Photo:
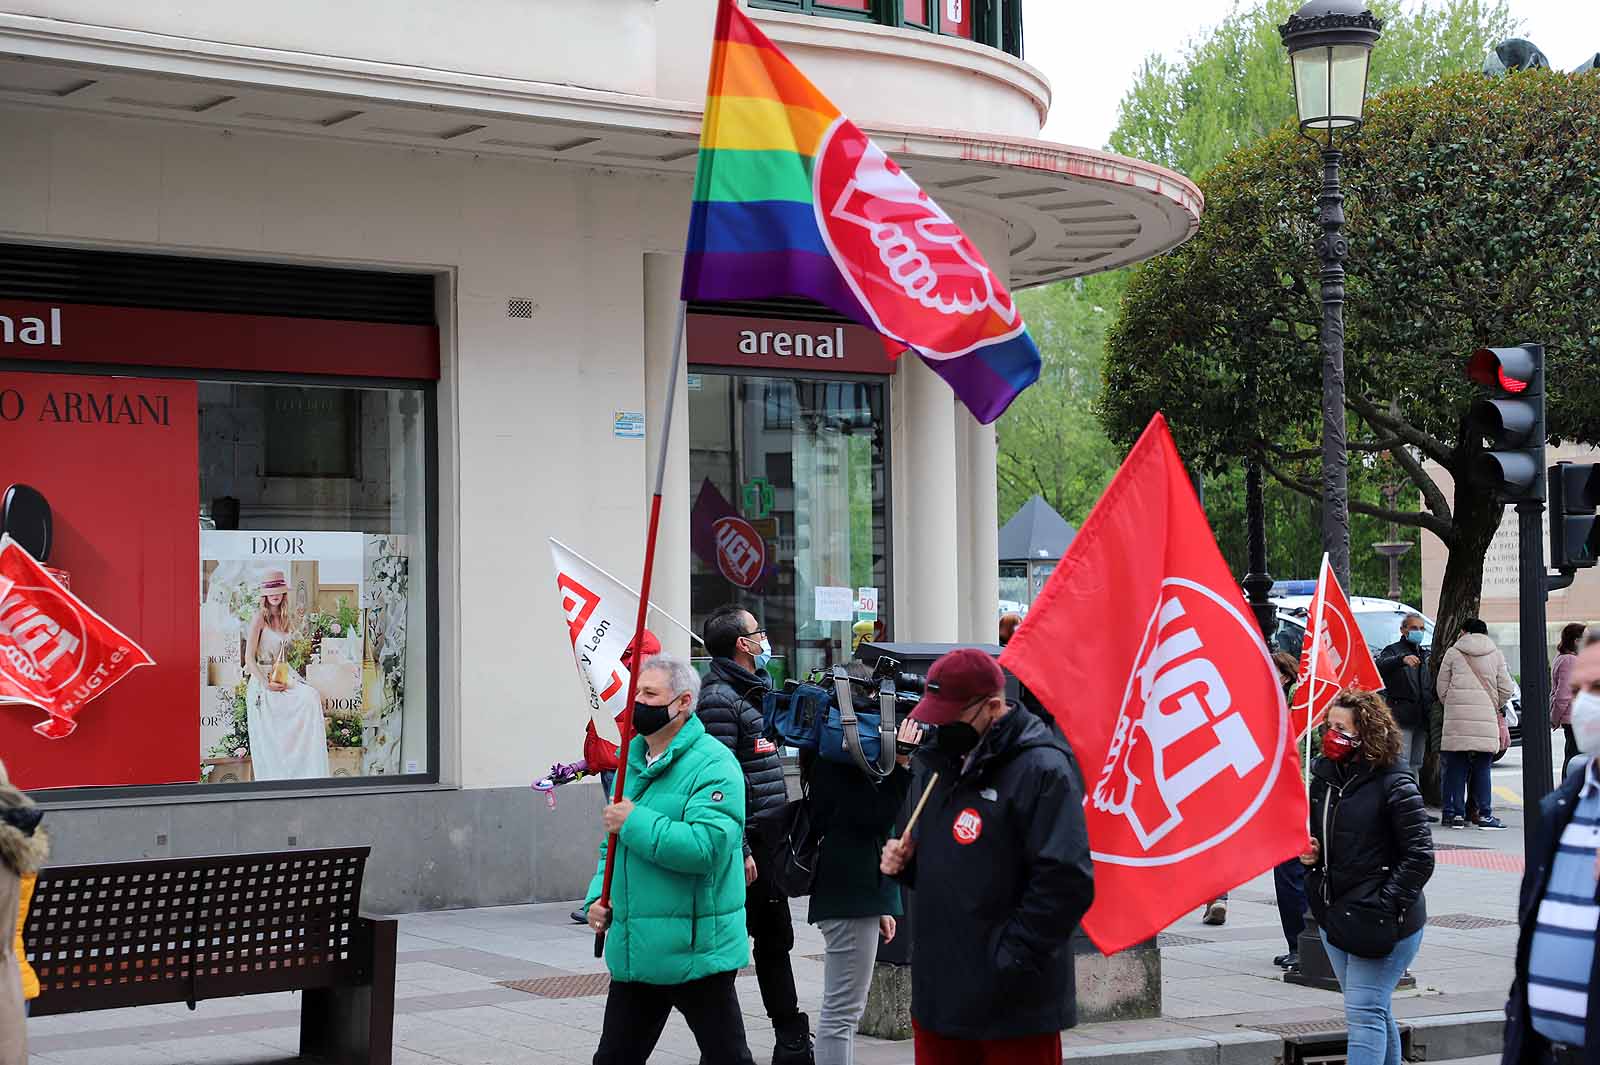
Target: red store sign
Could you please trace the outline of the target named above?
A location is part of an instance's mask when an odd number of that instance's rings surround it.
[[[890,358],[879,335],[859,325],[816,321],[702,314],[689,314],[687,324],[688,364],[695,365],[774,369],[791,373],[824,371],[885,375],[894,374],[898,360]]]
[[[436,380],[439,376],[438,330],[436,326],[363,322],[133,307],[118,307],[0,299],[0,359],[95,363],[187,369],[408,378]]]

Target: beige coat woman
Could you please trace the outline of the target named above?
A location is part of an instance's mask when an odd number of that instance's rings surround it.
[[[0,763],[0,928],[6,933],[0,936],[0,1065],[26,1065],[28,1057],[21,972],[12,932],[18,920],[22,874],[36,871],[45,858],[47,843],[43,830],[32,825],[31,818],[16,818],[30,825],[26,832],[4,816],[33,806],[23,794],[8,783],[4,767]]]
[[[1436,677],[1437,694],[1444,707],[1442,750],[1496,754],[1500,751],[1498,713],[1512,695],[1513,685],[1503,654],[1486,634],[1465,633],[1443,655]]]

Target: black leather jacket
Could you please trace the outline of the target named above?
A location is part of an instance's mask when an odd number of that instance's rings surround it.
[[[766,673],[750,673],[731,659],[717,658],[712,661],[700,691],[697,713],[707,732],[730,748],[737,756],[746,780],[746,815],[747,835],[743,852],[748,857],[752,855],[748,829],[761,813],[782,807],[788,800],[786,781],[777,746],[764,735],[762,700],[772,683]]]
[[[1310,809],[1311,831],[1320,848],[1319,861],[1307,877],[1307,895],[1311,911],[1321,925],[1329,907],[1336,900],[1347,899],[1379,902],[1400,917],[1399,933],[1402,938],[1420,930],[1427,920],[1423,888],[1434,870],[1434,849],[1423,798],[1410,771],[1398,766],[1378,767],[1337,763],[1321,756],[1313,764]]]

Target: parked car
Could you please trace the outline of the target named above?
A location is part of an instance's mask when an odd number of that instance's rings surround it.
[[[1434,637],[1434,620],[1402,603],[1387,599],[1353,595],[1350,600],[1357,625],[1374,657],[1382,648],[1397,640],[1402,619],[1408,614],[1417,613],[1424,620],[1424,642],[1431,645]],[[1298,657],[1301,652],[1311,602],[1315,589],[1316,581],[1284,581],[1274,583],[1270,599],[1277,609],[1277,628],[1271,641],[1274,650],[1284,650]],[[1512,746],[1521,746],[1520,716],[1522,695],[1520,685],[1514,682],[1512,696],[1502,710],[1506,717]]]

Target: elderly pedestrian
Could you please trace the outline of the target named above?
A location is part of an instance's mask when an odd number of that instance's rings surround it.
[[[1600,1059],[1600,1003],[1593,998],[1600,976],[1596,968],[1600,921],[1600,855],[1600,760],[1600,645],[1589,644],[1576,656],[1567,679],[1571,699],[1569,726],[1581,756],[1560,786],[1540,802],[1536,841],[1528,851],[1519,905],[1520,934],[1515,961],[1515,976],[1507,1005],[1503,1065],[1590,1065]]]
[[[933,750],[918,749],[912,796],[929,795],[915,829],[884,845],[880,870],[912,887],[912,1015],[917,1065],[1061,1065],[1061,1031],[1077,1023],[1071,936],[1093,900],[1093,873],[1082,806],[1084,798],[1078,768],[1065,742],[1038,717],[1006,702],[1003,671],[986,652],[968,647],[946,653],[929,669],[927,694],[912,712],[911,721],[938,727]]]
[[[744,783],[736,757],[706,731],[694,711],[700,688],[698,674],[682,659],[660,654],[642,664],[633,714],[635,737],[629,747],[623,799],[604,808],[604,830],[618,834],[610,906],[600,904],[605,854],[586,897],[587,922],[598,932],[607,932],[605,958],[612,977],[595,1065],[643,1065],[650,1056],[674,1007],[685,1017],[706,1065],[751,1065],[751,1056],[733,980],[749,959],[743,868]]]
[[[1419,951],[1427,918],[1423,889],[1434,868],[1433,842],[1422,796],[1402,754],[1400,730],[1379,694],[1348,689],[1337,695],[1329,708],[1322,755],[1313,762],[1310,801],[1311,842],[1300,860],[1308,867],[1307,894],[1330,960],[1343,992],[1348,1031],[1348,1065],[1401,1065],[1401,1043],[1392,1008],[1393,989]]]
[[[1402,754],[1415,774],[1425,758],[1434,685],[1429,661],[1430,649],[1425,643],[1425,621],[1419,614],[1409,613],[1400,621],[1400,639],[1386,647],[1377,655],[1376,663],[1383,681],[1386,701],[1402,733]]]
[[[1500,713],[1514,689],[1504,656],[1487,634],[1487,625],[1478,618],[1467,618],[1462,624],[1462,634],[1440,659],[1436,684],[1438,697],[1445,707],[1441,747],[1443,762],[1443,824],[1457,830],[1468,826],[1467,809],[1473,810],[1475,828],[1503,831],[1505,824],[1492,815],[1491,765],[1501,749]]]
[[[0,762],[0,929],[14,930],[14,936],[0,936],[0,1065],[26,1065],[28,1058],[26,1022],[29,1001],[40,993],[37,979],[27,960],[22,941],[22,928],[26,918],[27,903],[37,872],[48,852],[47,836],[39,826],[40,811],[25,794],[11,785],[4,764]]]
[[[1574,733],[1570,723],[1571,704],[1574,697],[1571,675],[1586,629],[1583,623],[1573,622],[1562,628],[1556,656],[1551,666],[1550,724],[1553,731],[1558,729],[1563,732],[1565,741],[1561,778],[1566,779],[1572,761],[1578,752]]]

